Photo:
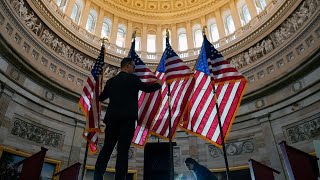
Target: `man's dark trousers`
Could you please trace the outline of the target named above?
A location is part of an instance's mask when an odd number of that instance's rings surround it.
[[[107,165],[113,150],[118,141],[117,150],[116,171],[115,176],[115,180],[124,180],[127,174],[128,168],[128,153],[134,133],[135,129],[135,120],[128,121],[128,119],[123,120],[121,119],[117,119],[116,122],[111,120],[106,126],[105,137],[104,145],[99,154],[95,168],[94,180],[103,180],[103,174],[105,173]]]

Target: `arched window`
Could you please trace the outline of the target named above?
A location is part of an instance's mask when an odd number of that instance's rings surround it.
[[[241,19],[242,25],[244,25],[248,23],[251,19],[251,18],[248,7],[246,6],[248,5],[244,5],[241,10]]]
[[[147,52],[153,53],[156,52],[156,35],[154,34],[148,34],[147,37]]]
[[[141,37],[136,37],[135,40],[135,51],[141,51]]]
[[[218,29],[216,23],[213,23],[210,27],[210,33],[212,41],[213,42],[215,42],[219,40],[219,34]]]
[[[77,22],[79,10],[79,5],[75,4],[74,3],[72,10],[72,12],[70,18],[75,22]]]
[[[184,51],[188,49],[187,38],[186,29],[184,28],[179,28],[177,32],[178,36],[178,50],[180,51]]]
[[[60,7],[60,6],[62,2],[62,0],[56,0],[56,4]]]
[[[125,46],[125,42],[126,30],[124,25],[122,24],[121,23],[118,27],[117,36],[116,45],[120,47],[124,47]]]
[[[258,13],[262,12],[264,10],[266,6],[266,1],[264,0],[255,0],[255,3]]]
[[[231,15],[228,15],[226,18],[226,33],[227,35],[232,34],[235,30],[235,28],[233,20]]]
[[[202,30],[200,29],[198,29],[194,31],[194,44],[195,48],[198,48],[202,46],[203,39]]]
[[[105,37],[109,38],[111,33],[111,20],[109,18],[105,18],[105,19],[102,25],[101,37]]]
[[[66,1],[68,0],[56,0],[56,2],[57,6],[61,9],[60,10],[64,11],[65,9]]]
[[[165,50],[166,46],[166,30],[163,30],[162,35],[163,39],[162,37],[163,41],[163,52]],[[171,45],[171,32],[169,29],[169,42]]]
[[[76,23],[77,23],[78,25],[79,21],[80,18],[83,5],[83,1],[81,0],[76,0],[75,4],[73,5],[71,14],[70,18]]]
[[[86,30],[92,33],[93,33],[95,29],[96,21],[97,14],[95,10],[91,9],[89,12],[89,13],[86,26]]]

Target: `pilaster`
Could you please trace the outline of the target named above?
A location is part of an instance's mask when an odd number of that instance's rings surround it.
[[[253,0],[246,0],[247,7],[248,7],[251,18],[252,19],[257,16],[257,10],[254,4]]]
[[[229,4],[231,11],[232,18],[234,23],[235,27],[236,30],[240,28],[241,28],[241,23],[238,11],[236,6],[234,0],[230,0],[229,3]]]
[[[128,21],[127,26],[126,41],[125,47],[128,49],[130,49],[132,40],[132,36],[133,30],[132,23],[133,25],[132,21]]]
[[[281,161],[279,149],[278,148],[277,149],[278,145],[274,136],[274,131],[273,133],[272,127],[270,121],[270,114],[266,114],[266,115],[259,117],[258,118],[264,137],[265,149],[267,156],[269,159],[270,164],[266,164],[273,168],[279,171],[281,173],[279,174],[275,174],[275,176],[276,180],[281,180],[285,179],[283,167]]]
[[[81,14],[82,14],[80,18],[80,26],[85,29],[87,22],[90,9],[91,1],[92,0],[86,0],[84,9],[83,10]]]
[[[99,15],[97,19],[97,22],[95,30],[95,34],[97,37],[101,37],[102,25],[103,25],[104,17],[104,10],[101,8],[100,7]]]
[[[191,23],[192,22],[188,21],[187,20],[186,25],[187,38],[188,48],[189,50],[193,50],[194,49],[193,36],[193,35],[191,27]]]

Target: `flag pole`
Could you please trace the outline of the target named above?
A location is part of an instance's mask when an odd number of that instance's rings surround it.
[[[216,97],[216,90],[214,82],[212,85],[213,87],[213,94],[216,104],[215,102],[215,107],[217,111],[219,127],[220,131],[220,136],[222,141],[222,145],[224,158],[226,169],[226,176],[227,180],[229,180],[229,168],[227,156],[225,144],[224,139],[223,131],[221,121],[221,116],[219,110],[218,101]],[[205,35],[205,30],[207,27],[208,26],[204,26],[202,31],[203,35],[204,37]]]
[[[81,176],[81,179],[84,180],[85,177],[84,176],[86,164],[88,153],[89,143],[87,139],[86,146],[86,147],[84,159]],[[106,40],[108,42],[110,41],[106,38],[104,37],[101,39],[99,40],[103,43],[101,44],[104,45]],[[99,120],[100,122],[100,118],[99,116]]]
[[[84,176],[86,164],[88,152],[88,149],[89,143],[87,139],[85,154],[84,160],[83,164],[82,171],[81,179],[84,180]]]
[[[174,173],[173,156],[173,151],[172,134],[172,127],[171,120],[172,122],[171,105],[171,96],[170,83],[168,83],[167,86],[168,86],[168,90],[167,94],[168,98],[168,104],[169,116],[168,114],[169,122],[169,144],[170,152],[169,157],[170,161],[169,165],[170,163],[170,180],[173,180],[174,178]],[[169,40],[169,32],[167,28],[166,31],[166,36]]]

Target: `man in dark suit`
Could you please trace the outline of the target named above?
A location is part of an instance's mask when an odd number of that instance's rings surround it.
[[[192,171],[196,174],[197,178],[197,180],[218,180],[216,176],[207,168],[204,166],[199,164],[197,161],[190,157],[188,157],[185,161],[185,163],[188,169]]]
[[[115,180],[125,180],[128,169],[128,153],[135,129],[135,123],[138,118],[138,94],[139,90],[149,93],[160,89],[162,84],[160,80],[153,84],[147,84],[142,82],[136,75],[132,74],[135,70],[135,64],[133,60],[129,58],[124,58],[121,62],[121,72],[107,81],[103,91],[99,97],[99,101],[103,101],[109,98],[110,102],[108,106],[104,120],[106,125],[104,146],[101,150],[95,165],[94,180],[102,180],[109,160],[116,143],[118,142],[117,148],[117,152]]]

